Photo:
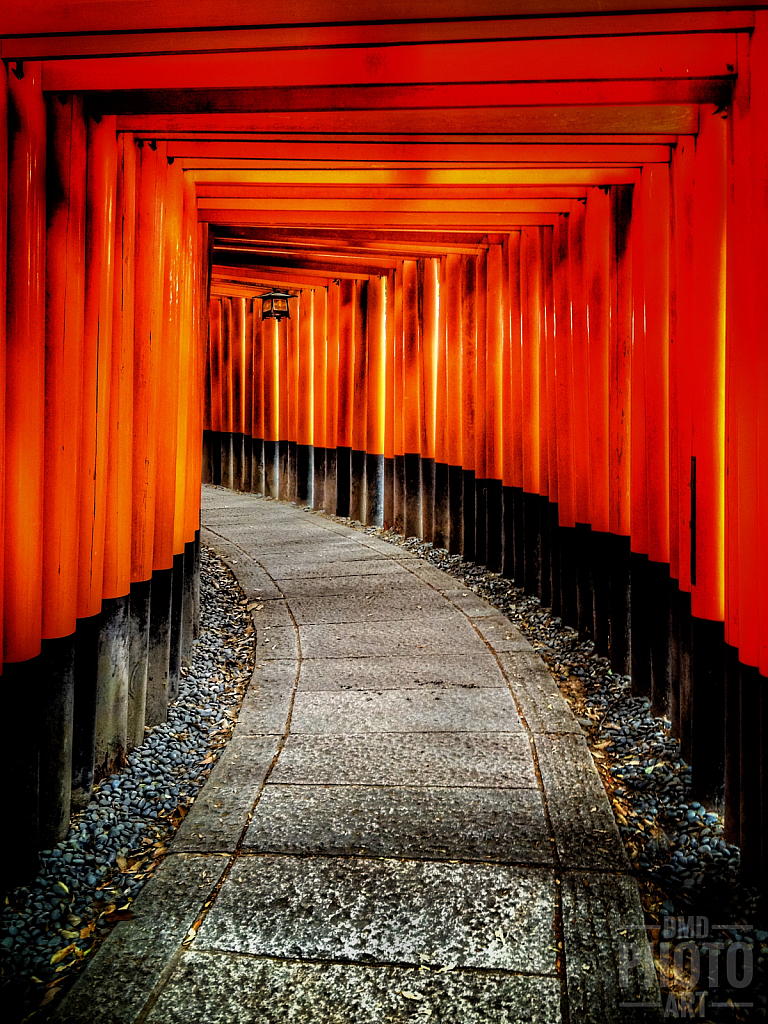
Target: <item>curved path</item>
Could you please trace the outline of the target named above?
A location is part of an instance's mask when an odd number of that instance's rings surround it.
[[[301,510],[208,486],[203,493],[203,539],[231,565],[251,601],[258,640],[257,664],[233,737],[172,844],[169,856],[137,902],[133,921],[120,923],[56,1014],[59,1021],[177,1024],[380,1024],[397,1022],[569,1024],[659,1020],[659,997],[638,897],[609,804],[579,728],[546,667],[509,620],[448,576],[402,549]]]

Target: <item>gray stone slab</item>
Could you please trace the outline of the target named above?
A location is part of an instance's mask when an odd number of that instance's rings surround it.
[[[280,578],[279,585],[292,607],[297,599],[315,600],[338,595],[342,596],[362,598],[369,596],[376,597],[387,597],[394,594],[414,594],[433,593],[418,578],[396,566],[396,572],[369,573],[361,577],[357,575],[295,577],[290,579]]]
[[[281,737],[277,735],[265,736],[249,736],[236,733],[224,749],[213,769],[210,776],[181,825],[174,839],[174,851],[234,851],[277,750]]]
[[[297,661],[289,659],[281,660],[268,660],[263,657],[255,664],[251,680],[248,688],[248,692],[275,688],[283,690],[292,688],[296,679]]]
[[[400,552],[397,557],[400,562],[423,581],[441,592],[456,589],[456,578],[436,568],[418,557],[406,560]]]
[[[292,734],[376,733],[441,732],[519,732],[524,729],[509,690],[500,688],[489,691],[463,688],[457,689],[440,686],[425,686],[411,690],[392,690],[353,692],[298,692],[295,702],[291,723]]]
[[[496,610],[492,610],[491,614],[473,619],[476,628],[481,635],[497,653],[506,652],[527,652],[531,650],[531,646],[517,627],[512,624],[506,617]]]
[[[551,872],[541,868],[373,859],[304,858],[242,855],[233,866],[192,947],[298,959],[419,964],[422,956],[432,964],[554,974],[554,882]]]
[[[305,625],[299,627],[303,656],[308,658],[345,656],[350,657],[382,656],[407,654],[418,657],[425,653],[462,653],[480,649],[482,643],[468,623],[454,612],[427,613],[420,617],[382,623],[375,622],[357,623]]]
[[[258,597],[248,601],[255,627],[259,632],[266,627],[293,627],[294,621],[286,601],[281,599],[265,600]]]
[[[586,1024],[614,1024],[618,1021],[629,1024],[658,1024],[662,1019],[660,991],[646,932],[637,884],[633,877],[584,873],[566,873],[561,884],[568,994],[571,1020]]]
[[[422,859],[472,860],[524,864],[551,864],[552,853],[541,796],[539,790],[360,786],[288,786],[267,784],[243,842],[243,849],[263,853],[383,856]]]
[[[356,576],[388,574],[404,574],[406,570],[392,559],[371,557],[359,559],[348,559],[330,562],[325,562],[321,565],[314,561],[297,562],[275,567],[274,575],[276,582],[297,577],[309,578],[313,577]]]
[[[275,584],[259,565],[229,541],[205,529],[201,529],[201,542],[215,552],[234,572],[240,585],[249,600],[268,600],[281,598],[282,594]]]
[[[279,688],[274,686],[264,687],[250,685],[245,695],[240,709],[237,726],[237,735],[283,734],[286,730],[293,692],[293,683],[287,686]]]
[[[471,619],[497,614],[497,610],[491,605],[472,591],[466,588],[442,590],[443,595]]]
[[[147,1024],[321,1024],[401,1024],[406,1021],[433,1021],[442,1024],[560,1024],[560,986],[556,977],[522,976],[499,972],[421,970],[417,968],[279,962],[235,954],[190,951],[185,954],[147,1019]]]
[[[338,623],[399,620],[411,615],[417,620],[424,613],[449,611],[451,607],[442,596],[425,586],[404,588],[391,587],[383,593],[369,594],[358,583],[357,592],[352,594],[314,597],[291,597],[290,605],[297,622],[301,624]]]
[[[487,650],[480,649],[470,654],[437,656],[425,654],[416,659],[406,656],[304,659],[301,666],[300,687],[301,691],[362,690],[393,688],[411,688],[425,686],[463,687],[467,689],[507,687],[506,682],[494,657]]]
[[[582,735],[548,735],[540,734],[535,736],[536,751],[554,835],[561,861],[566,868],[600,869],[629,871],[629,863],[606,792]]]
[[[355,736],[324,736],[290,735],[270,777],[271,782],[287,784],[338,784],[499,787],[537,789],[530,743],[524,734],[466,733],[374,734]]]
[[[571,733],[580,734],[581,730],[554,678],[543,661],[531,651],[531,653],[499,654],[502,666],[510,682],[515,698],[530,729],[535,733]]]
[[[307,530],[307,535],[299,544],[293,545],[286,544],[273,547],[259,547],[256,541],[254,550],[258,552],[259,560],[270,573],[276,573],[284,567],[288,568],[296,563],[313,564],[317,567],[343,562],[369,561],[376,556],[368,549],[345,538],[325,537],[321,535],[312,536],[312,531]]]
[[[98,1021],[113,1024],[133,1024],[161,977],[166,966],[181,944],[219,880],[228,862],[226,857],[218,856],[169,855],[146,885],[133,907],[134,917],[115,926],[85,971],[54,1011],[52,1021],[70,1024],[93,1024]]]
[[[298,650],[296,630],[294,626],[266,626],[257,630],[256,659],[285,659],[298,660]]]

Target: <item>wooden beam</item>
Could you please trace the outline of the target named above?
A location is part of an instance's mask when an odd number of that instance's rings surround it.
[[[259,88],[343,85],[424,84],[438,82],[524,82],[605,80],[726,78],[733,75],[737,63],[735,35],[715,32],[644,36],[640,46],[633,36],[479,41],[346,48],[342,60],[334,49],[288,49],[217,54],[204,53],[51,60],[43,62],[43,88],[48,91],[179,89],[255,89]]]
[[[237,252],[214,249],[214,257],[218,266],[248,267],[263,271],[269,271],[274,267],[308,273],[315,272],[332,277],[343,275],[353,278],[361,275],[378,275],[396,267],[397,261],[382,259],[375,262],[339,262],[330,257],[326,259],[314,259],[302,257],[259,256],[245,252]]]
[[[249,132],[391,134],[455,134],[472,137],[476,135],[511,134],[665,135],[694,134],[698,131],[698,105],[662,103],[637,105],[611,104],[597,106],[555,104],[514,108],[491,108],[420,110],[342,111],[302,113],[166,114],[126,114],[118,118],[118,130],[155,133],[155,137],[178,131],[216,132],[232,131]]]
[[[514,213],[462,212],[448,213],[443,210],[419,212],[386,212],[348,211],[339,212],[323,210],[301,211],[241,210],[199,210],[198,217],[200,221],[215,224],[233,225],[242,224],[263,224],[273,227],[306,226],[309,219],[313,225],[325,224],[337,226],[342,229],[353,225],[358,228],[379,229],[390,227],[402,230],[409,227],[418,232],[433,226],[452,231],[465,229],[474,233],[486,233],[490,230],[503,231],[526,225],[554,224],[558,215],[554,213]]]
[[[475,185],[520,186],[593,185],[613,183],[633,183],[635,176],[634,169],[622,167],[556,167],[476,168],[472,167],[416,169],[391,167],[343,168],[329,168],[323,165],[311,167],[274,167],[252,166],[241,169],[202,169],[190,172],[198,185],[219,184],[282,184],[316,186],[360,185],[403,186],[464,186]]]

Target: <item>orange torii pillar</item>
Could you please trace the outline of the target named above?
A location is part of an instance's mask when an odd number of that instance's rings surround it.
[[[524,580],[524,552],[523,435],[522,365],[523,323],[521,280],[521,231],[510,233],[506,243],[506,270],[508,278],[509,310],[509,339],[504,351],[502,366],[507,379],[502,398],[505,428],[502,526],[503,534],[503,557],[502,570],[505,575],[520,580]]]
[[[384,462],[386,362],[387,354],[385,328],[386,294],[385,277],[372,277],[368,283],[367,337],[368,381],[366,436],[366,470],[365,523],[369,525],[383,525]]]
[[[45,166],[46,120],[39,63],[24,63],[22,79],[9,68],[8,159],[7,338],[5,373],[5,452],[3,630],[6,693],[11,720],[22,725],[11,731],[8,759],[8,815],[27,824],[9,852],[12,873],[34,857],[37,846],[37,803],[38,761],[36,736],[22,724],[36,721],[31,701],[39,701],[38,688],[29,677],[27,664],[10,669],[8,663],[23,663],[38,656],[41,650],[42,608],[45,310]]]
[[[422,433],[421,426],[423,410],[421,380],[421,326],[419,294],[419,260],[403,260],[403,271],[402,335],[403,339],[403,457],[404,479],[404,530],[406,536],[421,536],[421,469],[420,465]]]
[[[482,251],[477,258],[475,289],[477,314],[476,319],[475,380],[474,400],[475,483],[473,524],[475,559],[479,564],[485,564],[487,555],[486,504],[486,472],[487,468],[486,429],[487,420],[485,399],[487,370],[486,364],[488,295],[487,290],[487,251]]]
[[[299,296],[298,345],[296,375],[296,458],[295,477],[296,481],[295,500],[304,506],[311,500],[312,472],[313,412],[314,329],[315,323],[314,311],[315,289],[303,288]]]
[[[326,407],[327,395],[327,327],[328,287],[314,289],[312,297],[312,335],[313,339],[312,392],[312,446],[311,480],[312,508],[323,509],[325,500],[325,478],[327,411]]]
[[[352,393],[350,438],[350,468],[349,513],[351,520],[366,522],[366,460],[369,371],[367,309],[368,281],[355,280],[354,287],[353,352],[351,389]]]
[[[279,322],[273,319],[261,323],[263,367],[263,391],[262,395],[264,427],[263,448],[264,482],[264,495],[275,498],[279,497],[279,404],[282,397],[279,393]]]
[[[221,484],[221,446],[220,437],[222,417],[221,408],[221,331],[222,307],[220,298],[213,296],[209,304],[207,342],[208,353],[206,363],[207,385],[208,391],[207,408],[209,412],[208,422],[210,434],[207,461],[209,466],[210,482],[214,484]]]
[[[395,290],[396,272],[392,268],[387,275],[385,285],[385,300],[386,304],[385,317],[385,376],[383,388],[384,415],[383,432],[383,447],[384,457],[382,511],[383,525],[392,529],[395,515],[395,386]],[[437,421],[439,425],[440,419],[438,410]],[[438,402],[440,392],[438,384]]]
[[[339,345],[340,331],[341,282],[333,282],[328,287],[327,305],[326,374],[326,406],[324,508],[331,513],[335,513],[337,508],[337,461],[336,448],[337,444],[339,411],[338,400],[338,373],[340,357]]]
[[[252,391],[254,375],[253,361],[254,357],[254,300],[248,297],[245,301],[244,334],[243,411],[243,463],[241,479],[241,489],[250,492],[252,488],[252,440],[254,435],[253,426],[253,400]]]
[[[422,261],[420,269],[421,278],[423,331],[420,351],[421,365],[421,397],[423,409],[422,428],[421,478],[422,508],[422,537],[430,542],[434,536],[435,510],[435,481],[436,399],[438,360],[438,349],[440,333],[439,314],[439,293],[440,259],[429,258]]]
[[[475,472],[476,364],[477,334],[477,258],[473,255],[464,254],[461,258],[461,378],[462,382],[461,397],[461,426],[462,448],[461,471],[462,480],[461,489],[461,550],[465,559],[473,560],[475,556]]]
[[[245,468],[245,413],[246,381],[245,377],[246,365],[246,323],[247,319],[246,298],[242,296],[232,297],[230,308],[230,358],[232,365],[232,487],[242,491]]]
[[[48,99],[48,175],[59,182],[58,202],[49,202],[46,247],[46,371],[45,478],[43,553],[43,652],[50,660],[40,678],[49,681],[48,693],[41,695],[46,710],[41,722],[40,792],[39,815],[41,845],[50,846],[64,837],[68,825],[71,799],[73,706],[75,678],[75,641],[77,590],[79,421],[82,362],[82,332],[84,301],[86,158],[86,130],[81,97],[70,96],[62,103],[58,97]]]
[[[265,415],[264,394],[264,370],[265,364],[264,353],[265,337],[269,324],[263,324],[259,305],[254,300],[254,312],[252,322],[252,375],[250,385],[252,432],[251,447],[251,489],[254,493],[265,494],[264,459]],[[210,329],[213,330],[213,321]]]
[[[405,473],[403,421],[404,398],[403,291],[404,261],[400,261],[393,273],[392,325],[393,341],[393,373],[391,399],[393,427],[392,433],[393,466],[392,477],[392,512],[391,527],[398,532],[405,532]]]
[[[446,548],[452,553],[461,552],[463,493],[462,464],[462,381],[463,375],[462,346],[462,299],[461,255],[449,253],[443,260],[443,277],[439,293],[440,314],[439,331],[439,385],[441,389],[439,412],[441,432],[440,456],[435,465],[434,507],[435,543]]]
[[[556,527],[557,517],[557,469],[556,450],[558,434],[555,412],[555,379],[553,296],[553,229],[544,225],[541,229],[542,248],[542,335],[539,416],[539,457],[541,469],[539,485],[540,537],[539,545],[541,565],[539,595],[542,604],[555,608],[554,594],[559,590],[559,539]]]
[[[522,228],[520,253],[521,265],[521,290],[522,348],[521,369],[523,518],[524,544],[523,581],[527,593],[539,594],[542,569],[539,543],[540,531],[539,496],[541,468],[540,463],[540,397],[543,338],[543,288],[542,239],[540,227]]]
[[[342,279],[339,290],[338,350],[338,367],[336,375],[336,391],[337,416],[335,470],[336,492],[335,513],[340,516],[348,516],[350,512],[351,458],[354,390],[354,358],[356,307],[356,281],[352,279]]]
[[[283,500],[289,500],[295,496],[297,401],[298,338],[300,311],[293,317],[281,321],[282,329],[279,333],[280,347],[279,397],[280,401],[279,422],[279,442],[280,464],[279,496]]]
[[[233,387],[234,377],[233,354],[233,316],[232,307],[233,299],[229,297],[221,297],[221,313],[219,342],[220,346],[220,379],[221,425],[220,441],[221,451],[221,485],[232,488],[234,479],[233,462]]]

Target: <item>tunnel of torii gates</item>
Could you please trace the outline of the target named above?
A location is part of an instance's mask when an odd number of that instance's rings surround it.
[[[424,538],[513,578],[586,636],[673,722],[700,798],[724,800],[728,837],[741,845],[746,877],[768,888],[768,44],[768,12],[749,4],[697,1],[695,12],[667,0],[602,2],[596,15],[588,0],[429,0],[416,6],[396,0],[148,3],[6,3],[0,16],[0,315],[3,493],[0,505],[6,821],[17,822],[6,879],[24,878],[89,798],[91,786],[165,717],[197,628],[200,479],[289,500]],[[274,286],[289,291],[290,320],[262,320],[259,294]]]

